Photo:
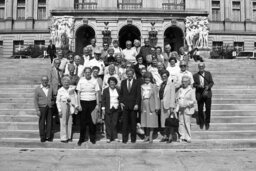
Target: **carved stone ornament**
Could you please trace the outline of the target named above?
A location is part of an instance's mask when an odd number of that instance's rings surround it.
[[[155,28],[155,22],[151,22],[151,26],[152,24],[151,29],[149,32],[149,38],[151,46],[156,46],[157,42],[157,35],[158,33]]]
[[[51,19],[52,24],[50,28],[51,38],[52,42],[55,44],[56,48],[57,48],[69,51],[71,48],[74,32],[74,18],[70,16],[62,16],[60,17],[52,17],[52,21]]]
[[[109,22],[104,22],[105,26],[104,30],[102,31],[103,39],[103,43],[106,43],[111,44],[112,39],[111,36],[111,32],[108,28],[108,26]]]
[[[193,48],[208,48],[208,44],[209,26],[208,17],[194,16],[189,16],[191,17],[186,17],[185,23],[186,33],[185,39],[190,52]]]

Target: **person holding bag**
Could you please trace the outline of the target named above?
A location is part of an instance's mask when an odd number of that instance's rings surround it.
[[[177,95],[177,103],[176,112],[179,112],[179,134],[181,135],[180,139],[181,141],[185,141],[189,143],[191,142],[191,118],[194,113],[194,106],[196,102],[195,95],[195,94],[190,85],[190,77],[188,76],[183,76],[182,79],[182,87],[178,90]]]
[[[150,72],[146,72],[143,77],[144,77],[144,84],[141,85],[141,95],[142,99],[141,104],[141,126],[145,128],[146,131],[145,136],[144,142],[150,141],[149,142],[149,143],[153,143],[153,130],[158,127],[158,113],[160,106],[160,102],[158,94],[158,90],[155,84],[153,84],[153,78],[151,73]]]
[[[70,77],[68,76],[64,76],[62,79],[62,84],[63,86],[59,89],[57,94],[56,103],[58,110],[60,121],[60,136],[61,142],[66,143],[69,141],[72,141],[72,114],[77,114],[78,110],[77,99],[76,95],[75,88],[70,86]]]

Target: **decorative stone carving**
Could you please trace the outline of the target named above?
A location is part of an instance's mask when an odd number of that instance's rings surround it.
[[[111,32],[112,31],[108,30],[108,26],[109,22],[104,22],[105,26],[104,30],[102,31],[103,39],[103,43],[108,43],[110,45],[112,40],[111,36]]]
[[[208,19],[207,17],[195,16],[189,16],[191,17],[186,17],[185,25],[186,29],[186,37],[185,37],[187,45],[188,45],[189,51],[193,49],[194,48],[208,48],[208,43],[209,25]]]
[[[151,46],[156,46],[157,42],[157,36],[158,32],[156,30],[154,24],[155,26],[155,22],[151,22],[151,26],[152,24],[151,29],[149,32],[149,38]]]
[[[51,35],[51,39],[57,48],[62,49],[67,51],[72,49],[71,48],[71,47],[74,34],[74,18],[70,16],[61,16],[59,17],[52,17],[52,21],[51,19],[52,24],[50,28]]]

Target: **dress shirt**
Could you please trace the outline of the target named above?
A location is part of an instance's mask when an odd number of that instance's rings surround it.
[[[94,57],[94,59],[90,60],[89,65],[91,68],[95,66],[97,66],[101,69],[100,70],[98,75],[103,75],[104,73],[105,66],[104,61],[100,59],[98,60],[97,61]]]
[[[119,102],[118,98],[119,96],[116,89],[117,88],[113,89],[109,88],[110,100],[110,109],[115,108],[113,109],[118,109]]]
[[[125,59],[128,61],[136,64],[137,61],[136,60],[137,53],[135,49],[131,48],[132,49],[125,49],[123,50],[124,58]]]
[[[175,67],[169,66],[165,69],[169,72],[170,76],[172,74],[177,74],[181,72],[179,71],[181,71],[179,66],[177,65],[173,66]]]
[[[160,86],[162,82],[161,76],[158,71],[157,67],[155,67],[149,66],[148,68],[148,72],[152,72],[151,73],[154,79],[157,86],[160,87]]]
[[[49,87],[47,87],[49,86],[45,87],[41,84],[40,86],[44,93],[45,93],[46,97],[48,96]]]
[[[88,54],[87,56],[83,55],[84,61],[84,67],[89,67],[90,56]]]
[[[114,51],[114,54],[122,54],[122,49],[120,47],[114,48],[116,47],[113,47]]]
[[[85,69],[84,65],[78,65],[78,66],[75,64],[75,73],[73,73],[79,77],[79,78],[83,77],[84,67]],[[77,74],[76,72],[77,70],[78,72]],[[76,68],[78,67],[78,69]]]
[[[92,101],[96,100],[96,95],[98,91],[100,91],[99,85],[96,79],[92,78],[89,80],[85,79],[87,78],[81,77],[83,78],[80,78],[79,82],[78,82],[76,90],[81,91],[80,100],[87,101]]]
[[[145,99],[149,99],[150,97],[151,83],[147,84],[144,84],[141,86],[142,90],[142,98]]]
[[[200,80],[200,84],[203,88],[204,86],[204,81],[205,73],[203,71],[203,73],[199,75]]]
[[[129,92],[131,90],[133,82],[133,79],[129,80],[128,78],[127,81],[127,88]],[[129,91],[129,86],[130,86],[130,90]],[[131,85],[129,85],[129,84],[130,84]]]

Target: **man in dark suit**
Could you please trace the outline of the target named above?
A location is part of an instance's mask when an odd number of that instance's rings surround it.
[[[133,78],[134,74],[134,70],[132,68],[128,68],[126,72],[127,76],[127,79],[122,81],[121,85],[120,96],[120,101],[121,109],[123,110],[123,114],[122,118],[123,120],[122,133],[123,143],[127,143],[128,139],[128,126],[130,122],[131,126],[130,124],[131,136],[131,142],[134,143],[136,142],[136,123],[137,113],[141,99],[141,92],[140,85],[139,81]]]
[[[198,118],[199,124],[201,129],[203,129],[204,124],[207,131],[208,130],[210,125],[211,107],[211,103],[212,93],[211,89],[214,84],[211,73],[209,71],[205,71],[205,65],[204,63],[200,63],[198,64],[199,72],[195,74],[194,73],[193,79],[194,77],[194,83],[193,85],[196,89],[196,97],[198,105]],[[204,110],[204,104],[206,109],[205,113],[205,117],[204,115],[203,108]]]
[[[53,93],[51,86],[48,85],[49,80],[47,76],[43,76],[41,79],[41,85],[37,87],[36,86],[34,97],[34,103],[36,111],[37,116],[39,117],[39,131],[41,142],[50,141],[52,140],[52,107],[53,101],[52,97]]]
[[[137,56],[142,56],[143,60],[143,64],[147,66],[150,64],[147,64],[146,58],[148,54],[149,55],[151,51],[151,49],[150,42],[148,38],[147,38],[145,39],[144,40],[144,46],[141,47],[139,52]]]
[[[47,48],[47,53],[50,57],[51,62],[52,64],[53,60],[56,56],[56,48],[54,44],[52,44],[52,40],[50,40],[49,43],[50,43]]]

